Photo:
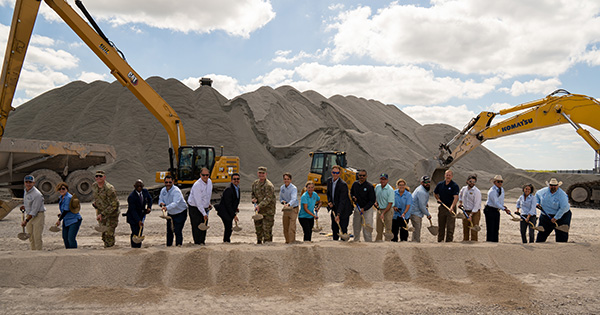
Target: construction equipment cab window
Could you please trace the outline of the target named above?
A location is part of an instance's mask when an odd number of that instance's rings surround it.
[[[327,179],[331,177],[331,166],[338,165],[344,168],[346,167],[346,155],[338,155],[334,153],[328,152],[318,153],[320,152],[314,152],[313,156],[311,168],[311,173],[322,175],[321,179],[321,183],[325,183]]]
[[[190,147],[180,147],[179,154],[180,158],[178,168],[179,173],[177,178],[180,180],[194,180],[200,177],[200,172],[203,167],[207,168],[211,173],[215,162],[215,155],[214,148],[201,146],[194,146]]]

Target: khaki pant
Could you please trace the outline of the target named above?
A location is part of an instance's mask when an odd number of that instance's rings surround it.
[[[353,232],[355,241],[360,241],[360,234],[362,229],[365,242],[372,242],[372,232],[367,231],[367,229],[362,226],[362,217],[357,207],[355,207],[353,214]],[[373,216],[374,208],[372,207],[367,210],[363,210],[363,215],[365,219],[365,225],[372,227]]]
[[[410,218],[411,223],[414,228],[414,230],[412,233],[412,241],[415,242],[420,242],[421,230],[422,224],[422,220],[423,218],[416,215],[411,215]]]
[[[38,214],[30,219],[26,226],[27,233],[31,234],[29,239],[31,250],[41,250],[43,245],[42,238],[42,234],[44,226],[45,220],[45,212],[38,212]]]
[[[391,209],[386,213],[384,217],[384,221],[381,220],[381,215],[385,209],[377,209],[376,226],[376,230],[377,234],[376,237],[376,241],[382,241],[385,234],[386,236],[386,240],[391,240],[392,231],[391,230],[393,218],[393,210]]]
[[[470,227],[470,223],[468,219],[463,219],[463,241],[478,241],[478,233],[476,230],[472,230],[468,227]],[[478,211],[472,215],[472,220],[473,226],[479,225],[481,215],[481,211]],[[471,215],[471,211],[467,211],[466,210],[467,214]]]
[[[295,242],[296,230],[296,221],[299,211],[299,207],[293,207],[292,210],[283,211],[282,224],[283,222],[283,232],[285,239],[285,243],[289,244]]]

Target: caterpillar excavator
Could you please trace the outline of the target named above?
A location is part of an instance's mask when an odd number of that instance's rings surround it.
[[[74,2],[89,22],[89,24],[64,0],[43,0],[47,5],[57,13],[60,17],[101,60],[108,68],[117,81],[130,90],[147,109],[151,112],[167,131],[170,143],[168,150],[170,164],[168,170],[156,172],[156,181],[161,183],[167,174],[171,174],[174,178],[176,184],[181,187],[190,187],[199,177],[200,169],[204,167],[209,169],[214,184],[229,183],[231,174],[239,171],[239,156],[223,156],[223,146],[219,156],[215,151],[215,147],[203,145],[188,145],[182,123],[180,118],[171,106],[145,81],[135,71],[127,62],[123,54],[104,34],[80,0]],[[10,111],[15,109],[11,106],[15,91],[40,5],[42,0],[16,0],[15,8],[4,60],[1,79],[0,120],[0,142],[2,137]]]
[[[346,152],[342,151],[315,151],[308,154],[312,158],[310,171],[308,175],[308,180],[313,182],[316,186],[314,191],[318,193],[321,201],[327,203],[327,198],[326,194],[327,186],[326,182],[331,176],[331,168],[335,165],[341,166],[340,178],[344,180],[350,187],[357,178],[358,173],[356,169],[347,166]]]
[[[572,94],[560,88],[544,98],[502,110],[498,113],[483,111],[477,116],[471,119],[467,125],[447,143],[440,144],[439,148],[440,152],[439,156],[433,159],[419,161],[414,167],[418,174],[431,174],[432,181],[437,182],[443,180],[444,172],[461,158],[486,141],[502,137],[563,124],[570,124],[575,130],[593,149],[596,153],[600,153],[600,142],[588,131],[580,126],[584,124],[600,131],[600,101],[588,96],[577,94]],[[600,180],[573,184],[567,190],[571,206],[600,209]],[[504,115],[525,110],[525,111],[514,116],[492,125],[492,120],[498,115]],[[458,145],[452,150],[451,146],[458,141]]]

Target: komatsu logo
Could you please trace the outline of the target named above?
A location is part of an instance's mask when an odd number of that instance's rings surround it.
[[[519,122],[506,126],[501,128],[503,133],[504,132],[509,131],[516,128],[533,123],[533,118],[527,118],[529,119],[524,119]]]

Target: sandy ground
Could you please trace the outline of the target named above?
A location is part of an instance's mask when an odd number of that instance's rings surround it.
[[[522,245],[517,224],[504,215],[501,220],[500,243],[462,243],[462,229],[457,228],[455,242],[439,244],[424,228],[421,243],[377,243],[335,242],[325,235],[313,234],[313,243],[284,244],[279,208],[274,229],[274,244],[256,246],[249,198],[245,195],[241,205],[241,232],[232,236],[232,244],[222,244],[222,223],[215,213],[211,213],[206,247],[193,245],[188,218],[184,232],[184,247],[165,247],[165,221],[154,211],[147,218],[143,249],[129,249],[129,227],[123,217],[117,229],[117,247],[103,250],[100,234],[93,230],[93,209],[90,204],[83,204],[84,221],[78,236],[79,250],[64,250],[61,234],[48,231],[58,212],[57,205],[48,205],[44,237],[44,251],[29,251],[29,242],[18,240],[20,212],[16,209],[0,222],[0,308],[4,314],[55,313],[67,314],[148,313],[291,313],[344,314],[378,313],[445,314],[450,313],[549,314],[592,314],[600,312],[600,240],[598,225],[600,210],[574,209],[569,244],[556,244],[552,233],[549,243]],[[330,231],[328,215],[322,215],[320,222],[326,232]],[[480,239],[485,239],[484,218]],[[298,224],[297,238],[301,240],[301,229]],[[514,205],[515,200],[508,200],[507,205]]]

